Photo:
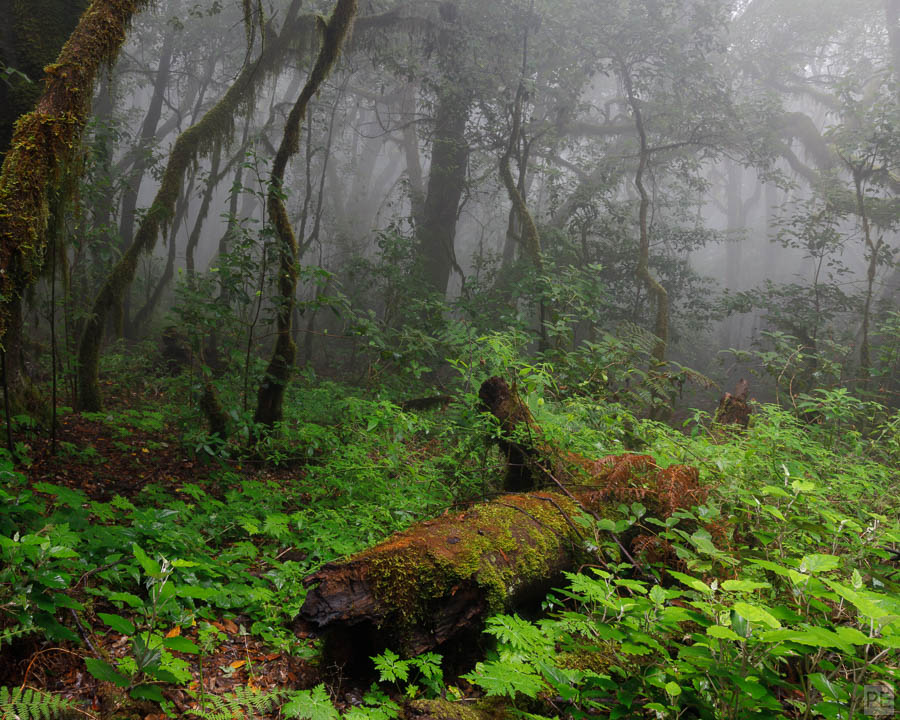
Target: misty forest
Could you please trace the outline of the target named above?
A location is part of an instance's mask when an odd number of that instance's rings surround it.
[[[0,0],[0,719],[301,718],[307,720],[865,719],[900,711],[900,0]]]

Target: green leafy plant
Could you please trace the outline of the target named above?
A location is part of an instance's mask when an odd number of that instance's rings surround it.
[[[80,710],[74,701],[29,687],[18,687],[10,689],[4,686],[0,690],[0,720],[52,720],[72,712]]]

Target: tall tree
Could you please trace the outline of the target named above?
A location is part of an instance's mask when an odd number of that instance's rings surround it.
[[[337,0],[331,16],[324,24],[321,34],[319,54],[306,82],[288,117],[280,145],[274,159],[267,199],[268,208],[279,244],[278,291],[276,321],[276,341],[264,379],[259,390],[254,421],[269,427],[281,419],[284,394],[296,356],[296,349],[291,330],[296,291],[299,256],[298,244],[283,199],[284,178],[288,162],[299,150],[300,129],[310,100],[316,94],[333,67],[350,32],[357,12],[357,0]]]
[[[44,88],[34,110],[21,118],[18,122],[0,174],[0,292],[3,300],[0,310],[0,339],[6,331],[9,309],[24,287],[32,282],[43,261],[46,247],[51,195],[56,191],[66,166],[70,164],[78,151],[81,136],[88,118],[95,79],[101,66],[113,62],[125,37],[129,20],[147,4],[147,0],[94,0],[63,47],[56,63],[47,66]]]

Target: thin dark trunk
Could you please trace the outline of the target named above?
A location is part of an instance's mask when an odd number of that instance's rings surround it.
[[[218,148],[213,154],[211,166],[200,208],[186,246],[185,254],[186,272],[189,285],[194,286],[195,276],[195,269],[194,254],[199,241],[203,224],[208,214],[214,192],[217,185],[222,149]]]
[[[416,119],[417,108],[415,87],[411,83],[404,88],[401,109],[403,124],[402,136],[403,142],[403,148],[406,164],[406,172],[409,184],[409,193],[412,219],[417,227],[422,222],[426,195],[420,156]]]
[[[296,346],[293,340],[291,329],[297,282],[298,243],[292,229],[282,197],[284,177],[288,161],[299,149],[300,127],[310,101],[330,72],[351,29],[357,10],[357,0],[337,0],[330,19],[325,23],[318,57],[303,89],[289,114],[281,142],[273,162],[271,181],[267,202],[279,245],[279,270],[276,324],[277,337],[267,370],[258,392],[254,422],[269,428],[282,419],[284,393],[291,373],[296,353]]]
[[[165,36],[161,50],[159,63],[155,77],[151,99],[142,124],[137,147],[135,148],[136,158],[123,193],[119,229],[120,241],[123,248],[128,246],[133,239],[134,227],[138,197],[143,178],[150,166],[152,157],[151,147],[156,137],[156,133],[162,113],[163,102],[170,72],[176,31],[170,30]]]
[[[883,238],[879,238],[877,242],[872,240],[870,225],[864,199],[864,189],[862,172],[854,169],[853,173],[858,212],[861,220],[865,245],[869,255],[867,274],[866,297],[863,312],[860,349],[860,375],[866,385],[871,371],[871,363],[869,339],[870,318],[874,284],[878,262],[878,255],[883,243]]]
[[[654,334],[659,338],[651,356],[659,363],[664,363],[668,341],[668,295],[666,289],[654,278],[649,269],[649,239],[648,214],[650,203],[649,195],[643,183],[643,177],[648,167],[650,152],[640,104],[635,94],[629,68],[622,67],[622,79],[625,86],[627,98],[632,111],[640,142],[639,162],[635,175],[635,185],[640,195],[639,214],[639,248],[636,275],[646,286],[656,301],[656,314]]]
[[[185,219],[193,186],[195,175],[192,175],[187,188],[178,202],[168,240],[168,247],[167,260],[162,275],[153,287],[144,304],[127,325],[126,337],[136,339],[149,321],[153,313],[157,307],[166,289],[174,276],[178,231]]]

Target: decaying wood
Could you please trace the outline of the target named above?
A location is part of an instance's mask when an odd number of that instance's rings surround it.
[[[661,470],[649,455],[623,454],[593,461],[556,450],[545,443],[539,427],[518,397],[500,378],[493,378],[482,387],[481,399],[500,420],[506,448],[529,477],[549,487],[528,493],[507,494],[464,511],[422,522],[347,560],[328,564],[303,582],[310,589],[295,625],[299,633],[323,633],[328,660],[343,664],[367,657],[387,645],[411,654],[438,647],[466,632],[480,633],[483,621],[490,613],[518,608],[532,600],[540,600],[565,571],[576,570],[583,562],[597,560],[587,556],[585,539],[576,518],[584,511],[598,518],[619,519],[621,505],[639,501],[657,518],[668,518],[676,509],[700,503],[706,498],[695,468],[675,465]],[[634,532],[616,540],[624,554],[666,560],[665,544],[655,537]]]
[[[726,392],[720,400],[715,416],[715,422],[724,425],[737,425],[746,428],[748,424],[751,410],[748,403],[749,385],[748,380],[741,378],[731,393]]]

